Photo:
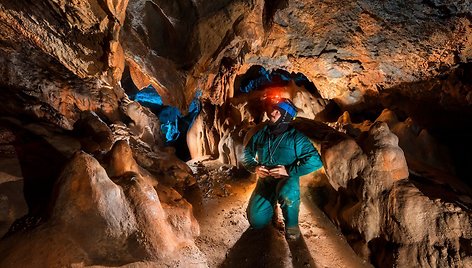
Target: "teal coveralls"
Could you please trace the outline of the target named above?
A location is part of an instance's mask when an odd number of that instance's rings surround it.
[[[244,150],[243,164],[250,172],[254,172],[257,166],[265,166],[269,169],[279,165],[284,165],[290,177],[278,179],[273,177],[259,178],[255,189],[249,201],[247,211],[247,215],[249,222],[252,227],[257,229],[262,228],[271,222],[274,212],[274,207],[277,201],[279,202],[282,210],[286,228],[294,227],[298,226],[298,220],[300,201],[300,194],[299,177],[319,169],[322,165],[319,154],[307,137],[292,127],[291,126],[283,133],[276,136],[270,135],[267,124],[253,136],[249,141]]]

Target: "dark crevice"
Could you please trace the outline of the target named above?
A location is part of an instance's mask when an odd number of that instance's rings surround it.
[[[370,259],[370,263],[377,267],[394,267],[395,259],[396,252],[399,246],[381,237],[372,239],[367,245],[371,252]]]
[[[338,62],[346,62],[356,64],[358,64],[362,71],[363,69],[364,71],[364,68],[361,61],[360,60],[352,59],[348,59],[340,58],[336,56],[334,57],[337,63]]]
[[[466,204],[458,195],[458,193],[465,195],[469,194],[466,186],[460,188],[458,187],[453,188],[451,185],[434,181],[428,178],[424,178],[414,174],[410,173],[409,178],[411,182],[419,190],[427,197],[432,201],[440,199],[445,202],[451,203],[465,210],[472,209],[472,204]]]
[[[333,48],[327,49],[327,45],[326,44],[325,48],[323,48],[319,54],[315,56],[319,56],[318,57],[322,55],[323,54],[328,54],[332,53],[335,54],[339,51],[338,50]]]
[[[449,7],[445,5],[436,5],[433,1],[429,0],[424,0],[421,2],[432,8],[438,11],[439,14],[437,15],[441,18],[449,18],[458,10],[454,11],[451,11]]]
[[[188,113],[184,115],[175,107],[163,104],[161,97],[151,85],[142,89],[136,87],[131,78],[129,67],[125,65],[125,69],[122,76],[121,84],[129,98],[140,103],[142,105],[147,108],[158,117],[162,134],[161,138],[165,141],[165,145],[174,147],[176,156],[180,159],[184,161],[190,160],[190,152],[187,144],[186,135],[187,133],[201,109],[201,105],[199,99],[201,92],[197,90],[195,97],[189,107]],[[230,64],[232,63],[225,60],[221,64]],[[125,117],[126,121],[131,119]]]
[[[265,30],[269,29],[272,24],[275,13],[279,10],[286,8],[289,4],[288,0],[266,0],[264,3],[264,8],[262,16],[263,24]]]
[[[0,125],[12,130],[15,135],[15,139],[12,143],[19,161],[24,182],[24,186],[23,190],[25,200],[29,209],[28,217],[45,217],[48,215],[50,202],[52,195],[53,187],[68,159],[65,155],[60,152],[42,137],[20,127],[6,120],[1,120]]]
[[[316,115],[315,119],[325,122],[336,122],[343,112],[339,105],[334,101],[332,100],[331,99],[325,107],[324,110],[319,113]]]

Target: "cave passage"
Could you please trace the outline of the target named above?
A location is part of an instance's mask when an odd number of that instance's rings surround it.
[[[186,161],[191,159],[186,139],[186,134],[201,109],[199,98],[201,95],[201,91],[197,91],[193,100],[189,106],[187,114],[183,115],[177,107],[163,104],[161,97],[152,85],[150,85],[140,90],[129,94],[130,99],[138,102],[144,106],[150,109],[153,113],[157,115],[161,124],[160,128],[165,141],[165,145],[174,147],[176,150],[176,154],[181,160]]]
[[[263,114],[262,107],[264,111],[267,109],[268,102],[264,102],[263,107],[258,100],[252,98],[262,98],[268,100],[275,98],[289,98],[294,101],[302,117],[306,117],[326,122],[335,122],[343,112],[335,100],[328,100],[323,98],[320,94],[314,83],[309,80],[303,73],[297,73],[291,72],[281,69],[269,70],[259,65],[253,65],[242,75],[236,77],[234,84],[235,91],[234,96],[238,97],[248,93],[254,96],[249,98],[250,105],[255,112],[258,118],[257,114]],[[253,93],[260,92],[263,96]],[[259,119],[255,121],[259,124]]]

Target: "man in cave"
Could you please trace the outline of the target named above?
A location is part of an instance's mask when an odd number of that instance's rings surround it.
[[[252,228],[260,229],[268,225],[274,216],[275,207],[278,201],[281,208],[284,220],[286,238],[291,241],[300,238],[300,230],[298,224],[300,200],[300,194],[299,177],[319,169],[322,165],[319,154],[308,138],[289,124],[296,115],[297,110],[294,104],[288,99],[275,99],[269,107],[269,123],[253,135],[244,149],[243,164],[250,172],[255,173],[258,177],[257,185],[249,201],[247,212],[248,219]]]

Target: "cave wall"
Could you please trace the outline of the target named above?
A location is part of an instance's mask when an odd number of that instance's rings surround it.
[[[2,99],[7,100],[6,105],[1,108],[4,115],[12,115],[38,119],[53,123],[65,129],[71,129],[80,111],[87,110],[97,111],[110,118],[117,119],[118,100],[124,95],[116,87],[124,67],[123,51],[118,40],[120,25],[123,22],[127,1],[106,2],[96,1],[71,3],[67,1],[20,2],[16,1],[2,1],[0,8],[2,39],[1,53]]]
[[[426,257],[425,265],[431,265],[439,260],[446,265],[466,265],[470,258],[470,209],[457,203],[470,204],[466,197],[445,202],[445,196],[457,196],[457,185],[443,194],[437,194],[434,189],[453,184],[457,171],[450,167],[459,162],[466,167],[471,157],[454,161],[454,153],[432,145],[430,134],[452,140],[457,153],[471,148],[464,135],[472,117],[471,69],[472,45],[471,5],[466,1],[345,1],[261,0],[175,1],[145,0],[118,1],[17,1],[3,0],[0,4],[0,82],[1,118],[7,120],[3,127],[14,134],[27,133],[59,148],[56,136],[68,137],[68,148],[62,148],[60,161],[67,164],[77,150],[83,150],[94,158],[81,154],[79,161],[107,166],[105,156],[117,140],[127,140],[136,162],[163,183],[177,189],[193,183],[194,179],[185,164],[177,159],[171,149],[163,148],[158,119],[146,109],[128,99],[120,82],[123,71],[128,66],[133,83],[139,88],[152,84],[166,104],[175,106],[185,111],[198,90],[202,91],[203,110],[186,137],[193,157],[209,155],[223,162],[237,165],[247,132],[265,118],[259,103],[262,93],[238,94],[238,81],[254,65],[304,74],[316,87],[316,96],[299,88],[291,88],[286,92],[295,99],[303,117],[316,119],[331,101],[352,116],[354,122],[342,121],[331,124],[349,136],[343,144],[355,152],[356,166],[342,160],[334,170],[329,155],[337,147],[323,147],[321,141],[313,137],[325,160],[325,169],[338,201],[334,208],[326,210],[332,220],[353,236],[352,244],[358,247],[358,253],[374,262],[394,262],[401,266],[409,266],[397,256],[407,260]],[[418,200],[418,208],[434,211],[438,217],[410,220],[410,200]],[[98,256],[67,256],[68,260],[85,259],[92,263],[97,259],[110,257],[107,251]],[[389,137],[386,152],[375,140],[377,130]],[[419,235],[418,221],[425,225],[440,222],[435,230]],[[382,124],[372,125],[384,108],[390,108],[400,119],[383,114]],[[413,179],[418,178],[438,178],[433,190]],[[444,235],[451,225],[461,229],[446,239],[432,239]],[[395,248],[400,255],[389,256],[377,247]],[[309,131],[323,133],[323,126],[307,124]],[[389,147],[397,158],[380,161],[378,155],[390,156]],[[401,233],[406,228],[415,234],[415,241]],[[439,165],[439,171],[431,176],[429,167]],[[338,134],[324,137],[330,142],[337,141]],[[34,181],[36,176],[29,174],[24,181]],[[444,252],[452,249],[456,251],[448,258]],[[369,155],[369,149],[377,148],[379,153]],[[395,166],[397,159],[402,159],[397,173]],[[112,175],[102,174],[105,182]],[[132,256],[122,262],[139,259]],[[420,143],[411,142],[416,136]],[[150,259],[160,258],[144,254]]]
[[[329,217],[340,226],[355,251],[376,266],[420,267],[436,265],[440,267],[468,266],[472,260],[469,249],[471,233],[470,187],[452,174],[447,161],[436,163],[445,160],[443,155],[430,152],[443,149],[424,129],[422,134],[411,140],[411,136],[417,129],[410,117],[403,122],[398,120],[392,111],[385,110],[374,122],[353,124],[345,114],[334,126],[339,130],[331,129],[325,130],[325,134],[310,136],[320,143],[324,167],[331,188],[330,200],[321,205]]]

